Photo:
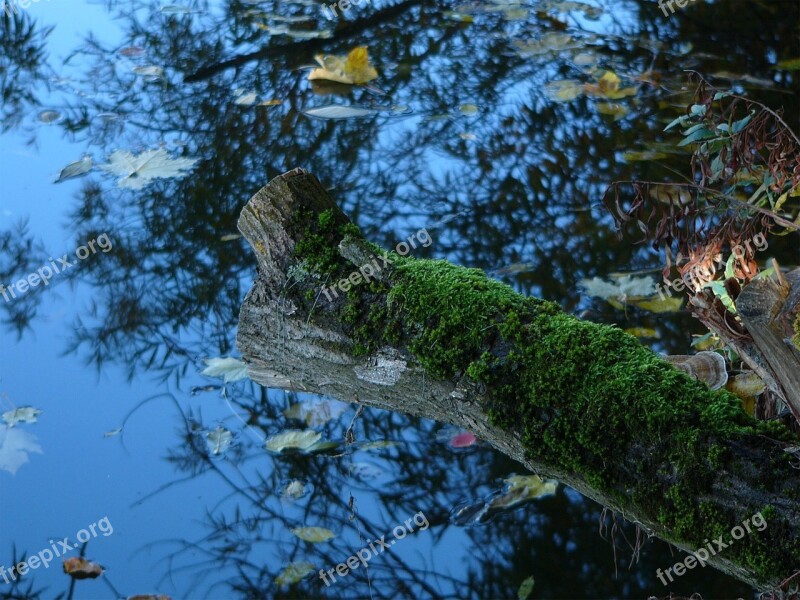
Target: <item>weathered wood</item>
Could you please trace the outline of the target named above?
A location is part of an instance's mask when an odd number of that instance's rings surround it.
[[[800,568],[800,467],[795,462],[800,441],[778,423],[761,424],[742,413],[738,399],[725,391],[713,392],[674,368],[616,328],[580,321],[547,302],[523,297],[475,270],[458,268],[442,261],[384,260],[382,250],[362,240],[317,180],[299,168],[273,180],[253,197],[242,212],[238,227],[256,252],[259,274],[241,309],[237,343],[252,379],[268,386],[307,391],[451,423],[467,429],[538,474],[557,479],[624,516],[646,531],[690,552],[698,549],[761,511],[769,527],[744,537],[709,559],[708,563],[761,589],[774,587]],[[384,264],[371,279],[327,299],[320,289],[355,274],[367,264]]]
[[[792,332],[790,317],[796,313],[797,307],[789,303],[792,287],[789,281],[781,276],[778,270],[774,276],[752,280],[742,291],[735,303],[739,316],[780,388],[782,397],[796,419],[800,423],[800,352],[790,343]],[[797,298],[800,287],[800,276],[794,280],[795,292],[792,297]]]

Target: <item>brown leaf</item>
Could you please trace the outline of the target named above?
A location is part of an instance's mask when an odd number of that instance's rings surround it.
[[[104,569],[101,565],[89,561],[81,557],[73,557],[68,559],[64,559],[63,566],[64,573],[68,574],[74,579],[93,579],[98,577],[103,573]]]

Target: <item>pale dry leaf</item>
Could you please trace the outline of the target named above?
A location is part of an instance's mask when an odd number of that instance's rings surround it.
[[[110,155],[108,164],[99,165],[100,169],[121,177],[117,183],[120,188],[137,190],[143,188],[157,178],[180,178],[185,176],[199,159],[181,158],[171,158],[164,148],[156,150],[149,150],[136,155],[124,150],[117,150]]]
[[[211,377],[223,377],[225,383],[233,382],[241,380],[247,377],[247,365],[239,359],[230,357],[224,358],[212,358],[203,360],[207,366],[202,372],[202,374]]]

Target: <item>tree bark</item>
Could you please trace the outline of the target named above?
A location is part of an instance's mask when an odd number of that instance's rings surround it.
[[[313,175],[298,168],[271,181],[243,209],[237,226],[255,251],[259,273],[241,308],[237,344],[253,380],[266,386],[306,391],[454,424],[467,429],[539,475],[557,479],[637,524],[645,531],[690,552],[711,547],[707,563],[762,590],[774,589],[800,569],[800,440],[779,423],[758,422],[742,412],[739,399],[724,391],[714,392],[667,363],[617,328],[583,321],[566,314],[555,304],[523,296],[474,269],[389,254],[364,240]],[[731,541],[731,531],[760,512],[767,524],[720,549],[711,540]]]

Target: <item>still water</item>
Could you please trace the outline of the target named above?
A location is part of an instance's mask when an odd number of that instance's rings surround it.
[[[432,241],[413,253],[483,269],[524,293],[545,297],[594,320],[656,330],[647,342],[657,351],[684,353],[700,327],[684,313],[662,315],[613,308],[581,294],[582,278],[660,267],[662,258],[647,246],[619,239],[599,200],[610,181],[637,178],[665,181],[688,170],[688,152],[676,147],[679,134],[661,131],[691,100],[685,69],[695,69],[721,87],[752,95],[798,121],[797,73],[774,68],[779,61],[800,57],[797,34],[800,7],[795,0],[693,2],[672,14],[650,1],[477,0],[469,3],[371,0],[342,6],[336,18],[314,0],[147,1],[131,0],[12,1],[1,24],[0,89],[3,96],[0,144],[0,283],[14,291],[0,297],[0,413],[22,408],[20,423],[0,429],[0,565],[6,568],[36,554],[40,563],[23,576],[0,575],[0,597],[101,599],[160,593],[177,598],[516,598],[522,582],[534,578],[531,598],[637,598],[699,592],[705,598],[751,597],[751,588],[708,568],[690,572],[665,588],[655,574],[680,559],[663,542],[637,539],[635,530],[563,485],[478,521],[453,519],[464,508],[501,495],[520,465],[449,426],[368,408],[353,422],[357,406],[205,375],[208,359],[234,356],[238,310],[255,275],[255,260],[235,226],[246,201],[271,178],[298,166],[314,173],[368,237],[389,248],[424,228]],[[359,87],[307,79],[317,54],[343,55],[365,45],[378,77]],[[265,450],[265,440],[288,428],[311,427],[325,440],[340,441],[351,423],[358,442],[345,452],[279,455]],[[105,567],[103,576],[70,583],[60,556],[65,548]],[[317,572],[332,569],[373,542],[370,567],[323,580]],[[608,93],[599,80],[608,71],[618,77],[621,94]],[[344,119],[321,118],[314,110],[334,105]],[[777,256],[793,256],[778,240],[769,249]],[[373,546],[385,534],[389,549]]]

